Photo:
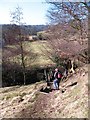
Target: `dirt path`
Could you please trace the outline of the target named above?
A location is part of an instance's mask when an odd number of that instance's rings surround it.
[[[1,117],[10,118],[77,118],[87,118],[88,116],[88,79],[88,75],[87,70],[85,70],[83,71],[75,74],[69,78],[68,79],[67,81],[62,81],[64,82],[60,83],[60,90],[56,90],[48,93],[40,92],[40,88],[46,83],[40,83],[28,86],[16,87],[12,89],[15,89],[13,92],[13,90],[9,88],[5,89],[5,91],[2,87],[0,94],[4,99],[3,100],[0,104],[0,109]],[[62,92],[62,90],[65,90],[65,92]]]
[[[54,96],[54,90],[53,92],[47,93],[40,93],[36,99],[32,107],[27,107],[26,109],[22,110],[22,113],[21,110],[17,117],[32,118],[49,118],[51,113],[52,113],[52,110],[50,114],[50,112],[51,104],[53,103],[51,103]]]
[[[87,79],[87,75],[83,76],[83,74],[79,80],[79,77],[80,76],[73,76],[69,81],[63,82],[61,83],[60,90],[56,90],[48,93],[49,94],[40,93],[36,99],[35,102],[32,107],[27,107],[24,111],[20,112],[19,117],[34,118],[63,118],[67,117],[65,118],[71,117],[75,118],[77,115],[78,119],[79,117],[83,117],[83,118],[89,114],[87,114],[88,102],[88,92],[86,83]],[[64,90],[64,86],[68,86],[66,87],[66,91],[62,93],[62,90]],[[78,84],[73,84],[76,83]],[[77,77],[78,79],[76,79]],[[82,79],[82,83],[81,81]]]

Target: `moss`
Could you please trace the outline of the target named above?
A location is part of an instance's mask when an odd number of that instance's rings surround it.
[[[35,99],[38,98],[38,97],[40,94],[41,93],[37,92],[35,94]]]
[[[58,96],[58,94],[54,94],[54,97],[57,98]]]
[[[79,94],[80,94],[81,88],[78,86],[77,86],[71,91],[70,96],[72,96],[73,97]]]
[[[8,100],[8,99],[18,96],[20,96],[20,93],[10,93],[12,94],[8,94],[4,96],[4,99]]]
[[[38,92],[34,93],[34,94],[30,100],[31,103],[34,103],[40,94],[41,93]]]
[[[28,93],[23,92],[23,93],[19,95],[22,97],[24,96]]]
[[[21,96],[22,97],[26,95],[26,93],[24,92],[22,93],[13,93],[5,95],[3,99],[9,100],[8,99],[18,96]]]
[[[88,111],[87,110],[83,112],[84,117],[87,118],[88,118]]]

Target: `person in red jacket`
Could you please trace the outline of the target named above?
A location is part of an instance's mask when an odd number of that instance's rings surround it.
[[[59,84],[62,77],[62,75],[59,71],[57,67],[55,70],[54,77],[53,86],[54,84],[54,89],[58,90],[59,88]]]

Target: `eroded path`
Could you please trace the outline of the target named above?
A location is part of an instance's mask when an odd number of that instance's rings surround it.
[[[0,114],[2,111],[1,117],[12,118],[87,118],[88,116],[88,71],[85,66],[85,68],[80,72],[78,72],[72,76],[66,81],[63,81],[60,85],[60,90],[53,91],[48,93],[48,94],[40,92],[41,91],[37,88],[40,88],[40,85],[45,85],[45,83],[38,83],[37,85],[27,86],[25,86],[17,89],[19,90],[15,91],[17,90],[13,90],[17,93],[17,91],[19,92],[19,96],[15,98],[11,98],[7,100],[4,100],[0,106]],[[6,96],[7,94],[7,92],[3,91]],[[66,91],[62,93],[62,90],[64,90]],[[10,93],[8,93],[8,94],[12,94]]]

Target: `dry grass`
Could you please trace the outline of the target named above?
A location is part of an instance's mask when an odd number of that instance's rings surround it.
[[[35,84],[23,86],[16,86],[4,88],[0,88],[0,96],[3,98],[1,99],[0,97],[0,107],[1,117],[13,117],[17,116],[17,118],[21,117],[23,118],[25,114],[27,118],[28,117],[30,117],[33,113],[33,117],[45,117],[45,115],[48,119],[48,117],[53,118],[87,118],[88,116],[88,86],[86,85],[88,82],[88,76],[87,72],[83,77],[83,74],[77,73],[77,75],[74,75],[69,78],[68,79],[66,82],[62,81],[62,83],[60,85],[60,90],[56,91],[53,91],[48,94],[44,94],[40,92],[40,88],[47,85],[46,84],[44,81],[43,81],[35,83]],[[66,87],[66,90],[63,94],[62,91],[64,88],[65,90],[65,86],[72,84],[72,82],[76,82],[77,80],[77,84],[73,86]],[[12,100],[17,100],[13,98],[19,98],[23,101],[15,101],[15,102]],[[85,66],[84,69],[86,73],[87,71],[86,67]],[[64,87],[62,87],[63,85],[64,83]],[[3,112],[2,110],[3,108]],[[13,112],[14,110],[14,114]],[[81,72],[81,69],[80,70]],[[8,111],[10,112],[7,112]],[[45,114],[42,114],[43,113]]]

